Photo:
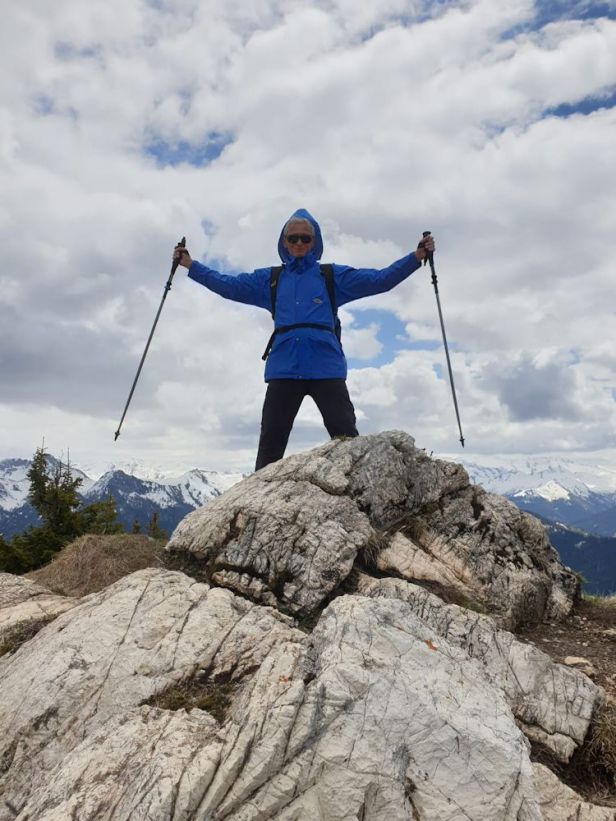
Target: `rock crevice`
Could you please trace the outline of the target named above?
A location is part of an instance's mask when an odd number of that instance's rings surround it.
[[[167,555],[180,564],[187,556],[209,583],[167,569],[143,569],[90,596],[71,602],[31,638],[0,657],[0,821],[29,821],[169,819],[175,821],[421,820],[528,821],[573,817],[588,821],[614,819],[613,811],[583,801],[531,758],[531,742],[543,745],[563,766],[582,745],[603,693],[582,672],[557,664],[510,632],[519,624],[567,615],[577,594],[576,578],[558,563],[540,525],[500,499],[470,486],[463,468],[428,458],[407,435],[396,432],[333,442],[262,470],[184,520],[172,537]],[[0,577],[0,616],[46,593]],[[444,601],[425,587],[455,589],[461,601],[478,601],[484,613]],[[361,572],[361,557],[376,567],[374,576]]]

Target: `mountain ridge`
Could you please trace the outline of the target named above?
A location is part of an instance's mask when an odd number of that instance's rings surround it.
[[[574,462],[569,459],[566,464],[540,457],[533,461],[526,459],[522,469],[514,465],[486,466],[467,460],[460,460],[473,482],[506,497],[522,510],[540,518],[548,528],[553,545],[561,554],[563,561],[584,577],[586,592],[608,596],[616,590],[616,498],[611,492],[612,474],[604,467],[599,469],[604,472],[595,479],[590,475],[588,464],[581,464],[583,479],[573,472]],[[116,501],[119,521],[128,532],[137,520],[143,531],[154,513],[158,514],[159,526],[170,534],[187,514],[216,498],[243,478],[243,474],[195,468],[178,476],[165,475],[164,471],[134,461],[112,468],[93,480],[77,466],[72,465],[73,473],[82,479],[81,498],[88,504],[112,495]],[[18,458],[0,460],[0,534],[8,538],[39,522],[36,512],[27,502],[28,483],[26,475],[31,460]],[[136,467],[141,476],[127,473],[129,467]]]

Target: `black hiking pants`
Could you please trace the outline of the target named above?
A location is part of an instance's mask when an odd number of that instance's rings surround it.
[[[319,410],[330,437],[341,436],[355,437],[359,435],[357,430],[354,408],[350,399],[345,380],[340,379],[307,380],[289,379],[271,380],[268,384],[263,407],[259,445],[255,469],[257,470],[283,457],[295,418],[306,395],[312,396]]]

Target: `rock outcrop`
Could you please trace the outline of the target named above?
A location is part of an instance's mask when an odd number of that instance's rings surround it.
[[[54,594],[45,588],[27,579],[6,573],[0,573],[0,647],[8,649],[19,644],[27,636],[36,632],[41,626],[72,607],[76,603],[74,599]]]
[[[472,486],[462,466],[429,458],[406,434],[395,432],[329,443],[306,454],[296,455],[259,471],[207,506],[188,515],[178,526],[168,547],[171,552],[192,554],[212,582],[302,617],[318,611],[348,576],[359,553],[373,554],[380,571],[412,580],[419,579],[449,587],[484,606],[503,626],[514,630],[519,624],[561,617],[569,613],[579,586],[576,576],[561,566],[541,524],[506,500]]]
[[[469,483],[460,467],[428,459],[401,433],[336,442],[266,468],[185,520],[171,539],[169,556],[186,560],[206,584],[178,571],[143,569],[72,605],[26,642],[0,658],[0,821],[130,820],[217,821],[309,820],[534,821],[574,817],[588,821],[616,819],[615,811],[586,803],[546,768],[531,761],[531,741],[564,764],[583,743],[602,691],[580,671],[558,664],[505,629],[523,621],[568,613],[576,593],[575,577],[560,565],[536,523]],[[416,581],[486,609],[485,614],[445,601]]]

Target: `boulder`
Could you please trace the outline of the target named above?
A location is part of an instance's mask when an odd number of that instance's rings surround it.
[[[322,819],[330,821],[454,821],[534,821],[571,818],[608,821],[611,810],[584,802],[549,770],[531,760],[533,747],[562,768],[584,741],[603,692],[580,671],[554,662],[505,628],[567,614],[578,592],[577,578],[559,564],[538,522],[472,485],[462,467],[428,458],[407,435],[394,432],[332,443],[265,468],[181,522],[170,543],[168,558],[208,583],[176,571],[154,568],[137,571],[99,592],[65,604],[68,608],[0,660],[0,821],[100,821],[248,821]],[[0,614],[48,594],[25,580],[0,577]]]
[[[616,809],[609,807],[596,805],[586,801],[573,790],[561,782],[553,772],[541,764],[535,764],[534,769],[538,800],[542,815],[543,821],[616,821]]]
[[[440,638],[460,648],[481,665],[487,678],[501,690],[519,725],[530,740],[539,743],[561,761],[566,762],[584,741],[594,712],[602,702],[603,692],[582,672],[554,662],[545,653],[515,637],[512,633],[498,629],[492,618],[443,601],[423,588],[397,579],[376,579],[363,575],[357,581],[357,592],[367,596],[399,599],[408,603],[422,622],[433,631],[433,643],[438,644]]]
[[[502,693],[467,652],[440,638],[402,600],[340,596],[326,609],[311,636],[298,631],[271,609],[251,604],[224,590],[209,589],[177,573],[140,571],[85,601],[50,625],[0,667],[3,707],[0,720],[5,818],[36,819],[162,818],[243,819],[320,817],[319,806],[333,819],[446,818],[454,807],[462,818],[539,819],[528,745]],[[213,680],[224,674],[237,683],[226,717],[220,725],[202,710],[172,712],[143,704],[197,668]]]
[[[520,660],[513,638],[497,634],[486,618],[425,598],[404,581],[395,595],[364,586],[364,594],[338,596],[324,611],[311,635],[295,629],[288,617],[222,590],[199,584],[178,572],[142,570],[87,598],[39,632],[36,637],[0,663],[0,746],[2,806],[0,818],[43,821],[113,819],[296,819],[441,819],[456,818],[540,820],[542,816],[528,743],[515,716],[529,707],[515,704],[515,675],[532,680],[530,659]],[[151,702],[193,676],[208,682],[231,682],[227,711],[217,719],[202,709],[162,709]],[[534,693],[521,687],[518,692],[530,702]],[[506,661],[494,662],[506,650],[512,663]],[[549,698],[564,681],[557,678]]]
[[[242,481],[218,499],[187,516],[176,529],[166,549],[173,554],[190,555],[208,581],[303,618],[319,611],[348,577],[357,559],[372,561],[382,572],[412,580],[437,583],[481,603],[508,629],[547,618],[559,619],[568,613],[579,590],[579,579],[561,565],[540,523],[505,500],[472,486],[462,466],[429,458],[425,452],[415,448],[413,438],[399,431],[336,441],[273,464]]]
[[[224,589],[211,589],[180,573],[149,569],[130,575],[105,590],[82,599],[80,603],[39,631],[36,636],[9,656],[0,657],[0,793],[10,805],[19,809],[32,789],[45,782],[55,766],[63,767],[65,756],[112,717],[119,716],[144,703],[183,680],[197,674],[212,681],[238,679],[258,666],[275,643],[294,634],[303,642],[305,634],[292,630],[286,617],[268,608],[255,606]]]
[[[57,595],[43,587],[25,578],[6,573],[0,573],[0,655],[15,649],[25,640],[35,634],[39,628],[70,608],[76,603],[74,599]]]

